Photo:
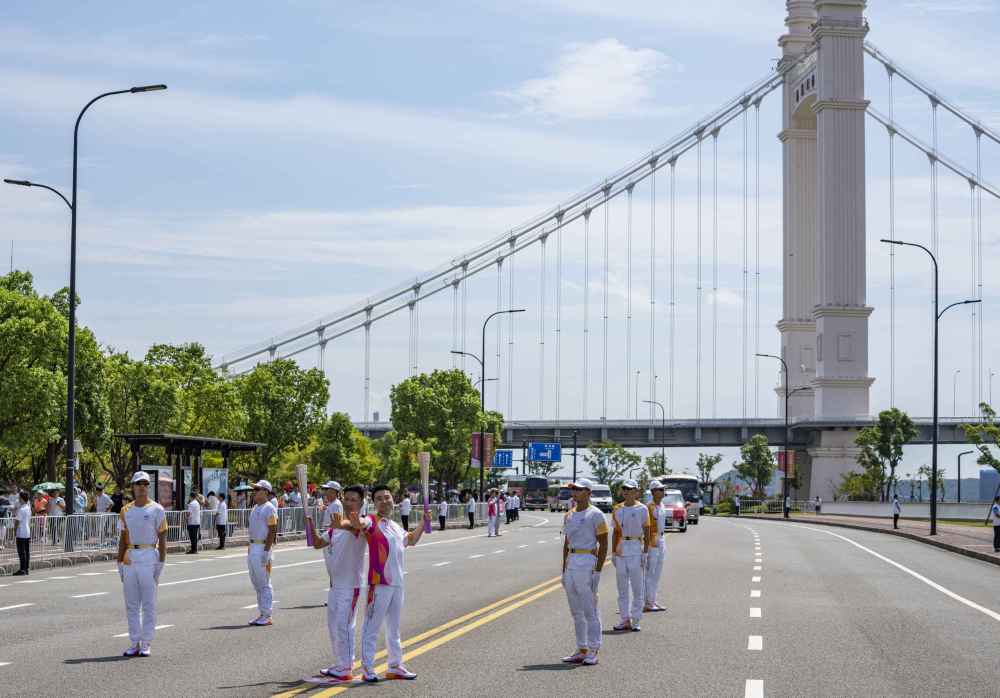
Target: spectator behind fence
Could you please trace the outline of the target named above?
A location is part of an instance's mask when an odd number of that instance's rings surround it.
[[[50,540],[53,545],[58,544],[62,539],[61,531],[59,525],[61,518],[65,516],[65,501],[63,497],[59,495],[57,490],[50,490],[49,493],[47,513],[48,519],[47,525],[50,527]]]
[[[107,495],[104,490],[104,486],[101,482],[96,485],[96,493],[94,501],[94,511],[99,514],[108,513],[111,509],[113,505],[112,497]]]

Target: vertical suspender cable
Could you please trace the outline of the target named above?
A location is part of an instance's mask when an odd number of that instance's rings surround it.
[[[507,388],[507,405],[506,416],[510,419],[513,415],[513,394],[514,372],[513,366],[514,346],[514,314],[510,313],[508,317],[508,366],[507,375],[508,379]],[[512,237],[510,241],[510,254],[508,260],[508,308],[514,309],[514,258],[513,254],[517,239]]]
[[[414,303],[413,307],[414,329],[413,337],[414,347],[414,352],[413,375],[419,374],[419,336],[420,332],[419,317],[419,306],[417,300],[419,296],[419,285],[414,290]]]
[[[668,366],[669,389],[668,400],[668,415],[670,419],[674,419],[675,373],[675,330],[676,246],[676,213],[675,198],[676,190],[675,181],[677,159],[675,155],[670,161],[670,261],[670,285],[669,292],[670,296]]]
[[[632,318],[632,208],[633,185],[628,185],[627,190],[626,252],[627,261],[626,288],[626,311],[625,374],[626,379],[625,394],[626,418],[631,418],[631,357],[632,351],[631,340]]]
[[[560,213],[557,217],[556,244],[556,304],[555,327],[555,394],[554,417],[557,422],[560,418],[561,398],[561,327],[562,305],[562,223],[563,217]]]
[[[496,366],[497,388],[495,392],[495,410],[500,411],[502,399],[501,400],[502,358],[502,340],[503,322],[495,322],[496,346],[495,358]],[[497,286],[496,309],[499,313],[503,308],[503,257],[502,255],[497,258]]]
[[[748,411],[748,369],[749,353],[748,334],[750,305],[749,288],[749,141],[748,127],[749,119],[748,103],[745,103],[743,113],[743,215],[742,219],[743,227],[742,303],[741,394],[742,411],[741,416],[745,421]]]
[[[461,352],[466,352],[467,322],[467,291],[468,281],[466,277],[468,269],[468,261],[462,264],[462,273],[463,279],[461,283],[461,313],[460,336],[460,342],[458,348]],[[460,355],[459,358],[461,369],[465,372],[465,355]]]
[[[546,248],[547,236],[543,235],[540,239],[540,268],[539,291],[539,394],[538,402],[539,408],[539,420],[545,420],[545,301],[546,271]]]
[[[931,100],[932,110],[933,152],[930,157],[932,174],[932,251],[936,257],[938,254],[938,223],[939,219],[938,202],[939,198],[938,191],[938,171],[937,164],[938,142],[938,101],[932,97]]]
[[[650,176],[650,322],[649,345],[649,366],[648,375],[650,400],[656,400],[655,391],[655,368],[656,306],[656,190],[656,159],[651,157],[650,164],[651,171]],[[651,403],[649,407],[650,419],[653,420],[653,410],[655,406]],[[634,415],[638,419],[639,415]]]
[[[459,289],[460,282],[456,280],[452,284],[453,288],[452,311],[452,350],[455,351],[459,350],[458,333],[458,321]],[[451,359],[452,369],[456,369],[458,364],[458,355],[451,353]]]
[[[976,298],[977,290],[977,268],[976,245],[977,217],[976,203],[977,189],[976,183],[970,180],[970,251],[971,293],[970,298]],[[974,403],[978,395],[977,333],[977,312],[978,304],[969,304],[970,312],[970,396]],[[978,413],[978,404],[976,409],[967,414],[973,415]]]
[[[711,414],[713,418],[717,417],[717,367],[718,345],[718,285],[719,269],[718,246],[719,239],[718,226],[718,141],[719,129],[715,128],[712,132],[713,158],[713,242],[712,246],[713,260],[712,318],[712,391]]]
[[[589,269],[590,247],[590,223],[591,209],[588,208],[584,213],[584,274],[583,297],[583,377],[581,385],[582,395],[581,405],[582,409],[582,419],[587,419],[588,413],[589,378]]]
[[[697,266],[696,275],[696,384],[695,407],[696,421],[701,419],[701,365],[702,325],[702,152],[703,132],[698,132],[697,159],[697,222],[696,229],[697,247],[696,262]]]
[[[366,320],[364,326],[364,421],[371,419],[370,402],[371,366],[371,320],[372,310],[370,307],[366,309]]]
[[[977,342],[978,352],[977,356],[978,362],[976,367],[977,383],[977,390],[975,394],[976,403],[974,415],[979,415],[979,403],[984,401],[983,386],[983,315],[984,311],[980,304],[978,311]],[[977,225],[977,277],[976,299],[983,300],[983,268],[982,245],[982,186],[977,188],[977,211],[976,215]],[[977,181],[982,183],[981,137],[983,132],[979,127],[975,128],[977,159]]]
[[[610,185],[606,185],[604,189],[604,202],[603,206],[604,220],[604,253],[603,276],[603,354],[602,410],[601,416],[602,420],[607,420],[608,362],[608,322],[609,300],[609,206]]]
[[[896,348],[895,336],[897,323],[896,314],[896,298],[895,267],[896,245],[890,245],[890,389],[890,407],[895,407],[895,370]],[[895,239],[895,205],[896,195],[894,174],[895,168],[894,148],[896,132],[894,128],[889,128],[890,188],[890,199],[889,203],[890,223],[889,239]],[[889,121],[894,124],[894,103],[893,82],[894,70],[889,69]],[[936,170],[934,175],[935,199],[935,222],[936,220]],[[934,235],[936,250],[936,229]]]
[[[754,418],[759,417],[759,359],[756,355],[760,353],[760,109],[761,101],[759,97],[754,103],[755,113],[755,123],[754,127],[755,141],[755,239],[754,304],[753,342],[754,346]]]
[[[414,340],[415,330],[415,301],[411,300],[408,304],[409,328],[408,366],[408,375],[413,376],[415,363],[414,354],[414,350],[415,344]]]

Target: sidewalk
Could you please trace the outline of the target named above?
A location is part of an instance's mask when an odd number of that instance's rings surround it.
[[[968,526],[943,523],[938,523],[936,536],[929,536],[929,520],[899,519],[899,530],[893,530],[891,518],[863,517],[836,515],[820,515],[793,513],[790,521],[797,523],[806,523],[828,525],[890,534],[914,540],[998,565],[1000,565],[1000,553],[993,552],[993,526]],[[757,518],[770,520],[785,521],[780,513],[744,515],[740,518]]]

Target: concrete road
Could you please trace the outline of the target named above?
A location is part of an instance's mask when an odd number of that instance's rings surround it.
[[[120,586],[114,566],[104,563],[0,580],[0,695],[235,695],[329,695],[358,690],[393,696],[488,696],[504,694],[651,695],[678,693],[694,696],[941,696],[1000,695],[995,665],[1000,641],[1000,569],[910,541],[873,534],[760,521],[706,518],[686,534],[671,534],[660,598],[671,610],[644,618],[642,632],[616,636],[609,628],[617,621],[614,567],[607,565],[599,594],[606,633],[598,667],[567,667],[558,659],[574,649],[571,622],[559,581],[560,517],[523,513],[521,523],[505,527],[500,539],[486,539],[481,530],[436,532],[407,553],[407,593],[402,632],[408,667],[420,674],[416,682],[388,682],[375,687],[316,687],[300,681],[331,662],[323,604],[327,579],[319,554],[293,542],[279,547],[275,557],[275,625],[265,628],[248,627],[254,596],[245,571],[244,549],[172,557],[161,581],[159,629],[152,659],[122,659],[127,640]]]

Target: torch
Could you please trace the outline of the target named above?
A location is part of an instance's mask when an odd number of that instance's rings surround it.
[[[423,532],[428,535],[431,531],[431,524],[427,515],[429,512],[429,476],[430,452],[419,452],[417,455],[419,465],[423,491],[423,506],[425,515],[423,521]]]
[[[300,464],[296,466],[296,474],[305,517],[305,530],[307,547],[313,547],[314,541],[314,537],[313,522],[309,512],[308,501],[308,485],[307,464]]]

